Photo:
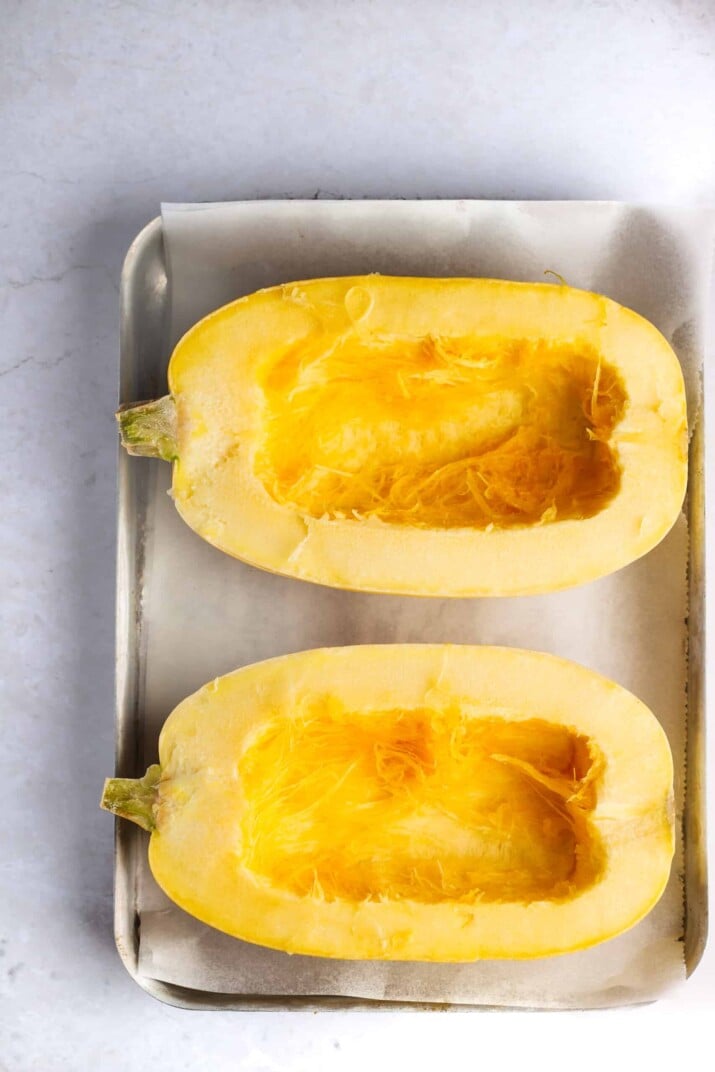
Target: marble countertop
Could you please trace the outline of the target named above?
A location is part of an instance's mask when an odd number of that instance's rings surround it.
[[[5,422],[2,440],[2,671],[4,742],[0,788],[3,837],[0,925],[0,1068],[4,1072],[144,1069],[160,1062],[173,1070],[364,1068],[367,1062],[405,1060],[420,1068],[464,1055],[537,1069],[554,1063],[554,1048],[579,1055],[579,1068],[594,1067],[633,1031],[642,1058],[686,1059],[705,1036],[715,995],[715,946],[690,981],[655,1006],[597,1014],[353,1014],[344,1012],[233,1014],[187,1012],[160,1005],[134,985],[118,959],[112,937],[112,822],[96,807],[103,777],[113,769],[114,548],[119,276],[124,253],[140,227],[157,214],[159,202],[290,196],[581,198],[715,203],[715,61],[715,7],[707,0],[655,0],[651,3],[463,0],[275,0],[175,0],[169,2],[9,0],[3,7],[0,77],[0,305],[3,328],[0,375]]]

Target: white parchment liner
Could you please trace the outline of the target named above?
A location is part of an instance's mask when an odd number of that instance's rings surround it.
[[[348,593],[272,576],[231,559],[201,541],[179,519],[166,492],[171,480],[168,466],[156,467],[157,483],[146,518],[146,563],[143,605],[145,756],[154,762],[159,728],[175,704],[203,683],[234,668],[275,655],[324,645],[415,641],[502,644],[552,652],[587,665],[626,686],[651,707],[667,731],[675,758],[677,815],[682,814],[686,713],[688,527],[683,516],[661,545],[639,562],[595,583],[554,595],[510,599],[440,600]],[[167,352],[190,325],[217,306],[260,287],[302,278],[378,271],[391,274],[481,276],[543,282],[548,271],[558,272],[571,285],[604,293],[649,318],[673,344],[685,370],[691,424],[697,418],[712,244],[712,214],[696,210],[583,202],[276,202],[163,206],[171,299]],[[200,990],[249,995],[339,995],[377,999],[561,1008],[608,1006],[652,999],[684,976],[682,843],[679,839],[671,880],[661,901],[645,920],[624,935],[584,952],[526,962],[485,961],[462,965],[338,961],[287,955],[238,941],[206,927],[174,906],[157,888],[142,858],[137,892],[140,932],[139,970],[143,975]]]

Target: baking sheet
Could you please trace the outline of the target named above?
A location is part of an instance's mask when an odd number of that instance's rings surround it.
[[[322,645],[373,642],[423,641],[504,644],[555,652],[596,669],[631,689],[653,709],[667,731],[676,762],[676,798],[679,819],[683,812],[686,732],[688,527],[684,516],[652,554],[612,576],[566,593],[517,599],[439,600],[346,593],[266,574],[230,559],[201,541],[178,518],[168,497],[170,467],[140,460],[148,469],[137,517],[142,580],[137,594],[136,708],[144,763],[155,760],[158,730],[174,704],[210,678],[261,658]],[[167,356],[183,331],[211,309],[258,287],[305,277],[373,271],[423,275],[470,275],[542,280],[546,271],[558,272],[569,284],[600,291],[646,315],[672,341],[684,367],[692,426],[700,410],[700,380],[713,218],[703,212],[594,203],[460,202],[267,202],[163,207],[163,231],[171,291],[158,296],[166,318],[163,353],[153,355],[159,394]],[[237,941],[203,926],[170,903],[151,880],[141,834],[132,857],[134,901],[139,926],[138,973],[145,978],[224,995],[336,995],[388,1000],[563,1008],[597,1006],[649,1000],[684,977],[683,843],[679,840],[670,885],[654,912],[629,932],[589,951],[525,963],[484,961],[469,965],[345,962],[282,954]]]

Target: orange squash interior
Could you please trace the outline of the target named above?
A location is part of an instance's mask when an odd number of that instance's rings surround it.
[[[255,471],[274,500],[315,518],[362,520],[375,517],[389,523],[432,528],[510,526],[593,516],[619,491],[620,463],[608,441],[628,401],[619,373],[587,345],[552,344],[544,340],[427,336],[422,338],[346,339],[336,346],[323,339],[291,348],[272,364],[263,381],[266,428]]]
[[[599,839],[588,823],[601,763],[596,745],[569,729],[536,718],[516,723],[493,718],[465,719],[457,709],[447,713],[425,709],[373,712],[368,716],[323,705],[298,719],[277,718],[266,726],[244,754],[238,769],[248,804],[242,829],[246,866],[281,891],[297,896],[350,901],[410,899],[425,904],[485,901],[530,901],[572,896],[597,878],[602,864]]]

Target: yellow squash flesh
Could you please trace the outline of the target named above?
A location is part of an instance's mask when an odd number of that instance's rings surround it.
[[[517,595],[560,589],[610,573],[645,553],[661,540],[678,516],[687,482],[687,436],[684,386],[679,362],[664,337],[642,317],[604,297],[562,286],[473,279],[417,279],[374,275],[294,283],[258,292],[222,308],[197,324],[177,345],[169,365],[169,397],[119,413],[125,445],[134,453],[155,453],[174,462],[173,497],[181,516],[200,536],[232,555],[272,571],[338,587],[383,592],[449,596]]]
[[[109,780],[103,805],[152,830],[148,859],[157,882],[176,903],[201,920],[238,938],[291,952],[352,959],[466,961],[482,958],[530,958],[582,949],[622,932],[640,920],[657,902],[668,880],[674,846],[671,755],[664,732],[651,712],[628,691],[580,666],[548,655],[512,649],[438,645],[385,645],[311,651],[270,660],[219,678],[180,704],[165,724],[159,743],[160,764],[141,781]]]

